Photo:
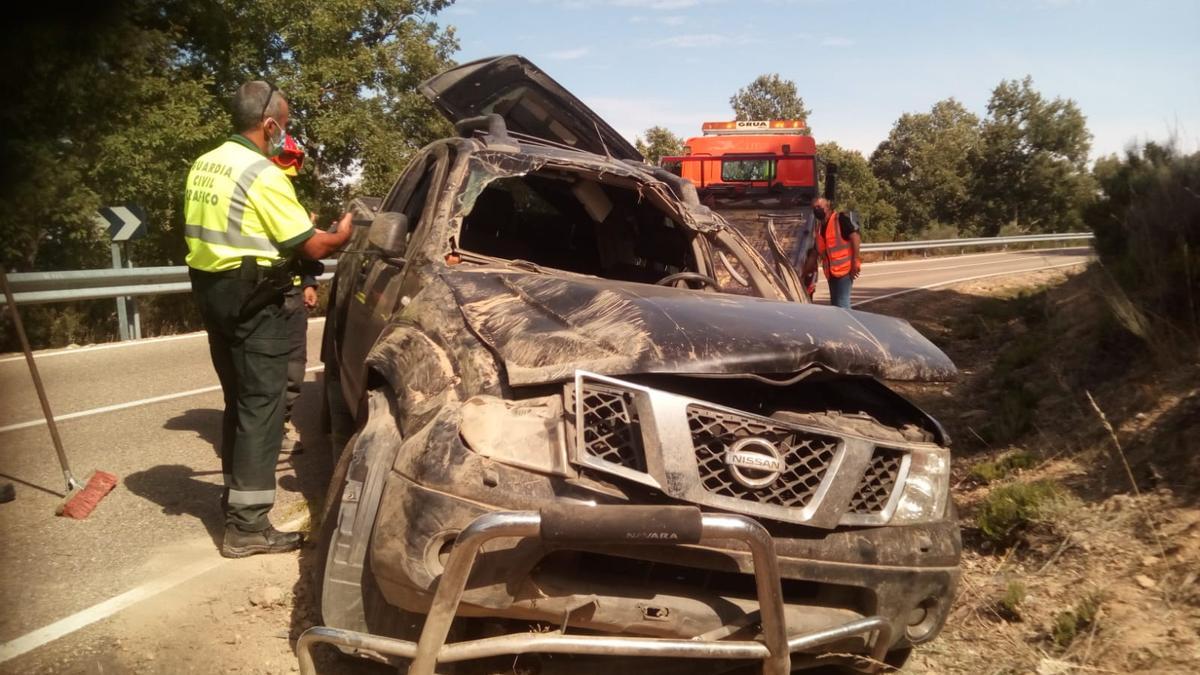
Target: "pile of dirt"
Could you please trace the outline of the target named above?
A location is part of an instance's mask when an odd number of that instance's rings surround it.
[[[1200,364],[1157,352],[1123,327],[1113,314],[1098,270],[1074,274],[1051,271],[1014,278],[983,280],[952,289],[911,294],[875,304],[872,311],[905,317],[946,351],[960,367],[961,379],[949,385],[900,387],[944,423],[955,441],[954,493],[964,535],[963,583],[942,637],[915,652],[907,672],[1059,673],[1094,672],[1193,673],[1200,662],[1200,477]]]

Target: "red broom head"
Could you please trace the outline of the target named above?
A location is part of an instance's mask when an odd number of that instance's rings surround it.
[[[94,471],[89,475],[86,485],[81,489],[67,495],[56,511],[58,515],[64,516],[76,519],[84,519],[92,512],[97,505],[117,484],[118,478],[113,474],[102,471]]]

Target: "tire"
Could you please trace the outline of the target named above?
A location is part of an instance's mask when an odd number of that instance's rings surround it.
[[[337,518],[345,488],[347,474],[354,445],[357,439],[356,435],[347,442],[335,464],[322,508],[322,514],[316,543],[312,580],[316,605],[319,615],[322,607],[323,585],[333,536],[337,528]]]
[[[339,510],[347,482],[347,476],[359,434],[354,434],[345,445],[332,473],[315,547],[312,581],[318,614],[322,613],[324,583],[333,539],[338,527]],[[366,626],[360,628],[371,634],[416,641],[424,620],[422,615],[403,610],[388,603],[377,584],[372,568],[371,556],[369,550],[364,561],[360,586]],[[394,660],[393,665],[399,664],[400,660]]]

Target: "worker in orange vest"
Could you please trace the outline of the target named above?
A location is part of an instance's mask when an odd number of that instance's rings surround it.
[[[806,279],[815,274],[818,258],[823,269],[828,283],[832,305],[849,309],[852,283],[861,273],[861,239],[857,220],[853,212],[834,212],[827,198],[819,198],[813,201],[814,227],[814,244],[807,254],[802,274]]]

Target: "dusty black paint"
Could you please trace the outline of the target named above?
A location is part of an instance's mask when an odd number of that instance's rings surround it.
[[[610,375],[634,373],[727,374],[745,373],[788,374],[817,363],[840,374],[872,376],[885,379],[934,381],[952,379],[957,372],[950,359],[903,320],[873,314],[828,307],[580,277],[552,277],[520,272],[448,271],[443,273],[473,330],[496,351],[506,366],[510,384],[521,385],[568,379],[577,368]]]

